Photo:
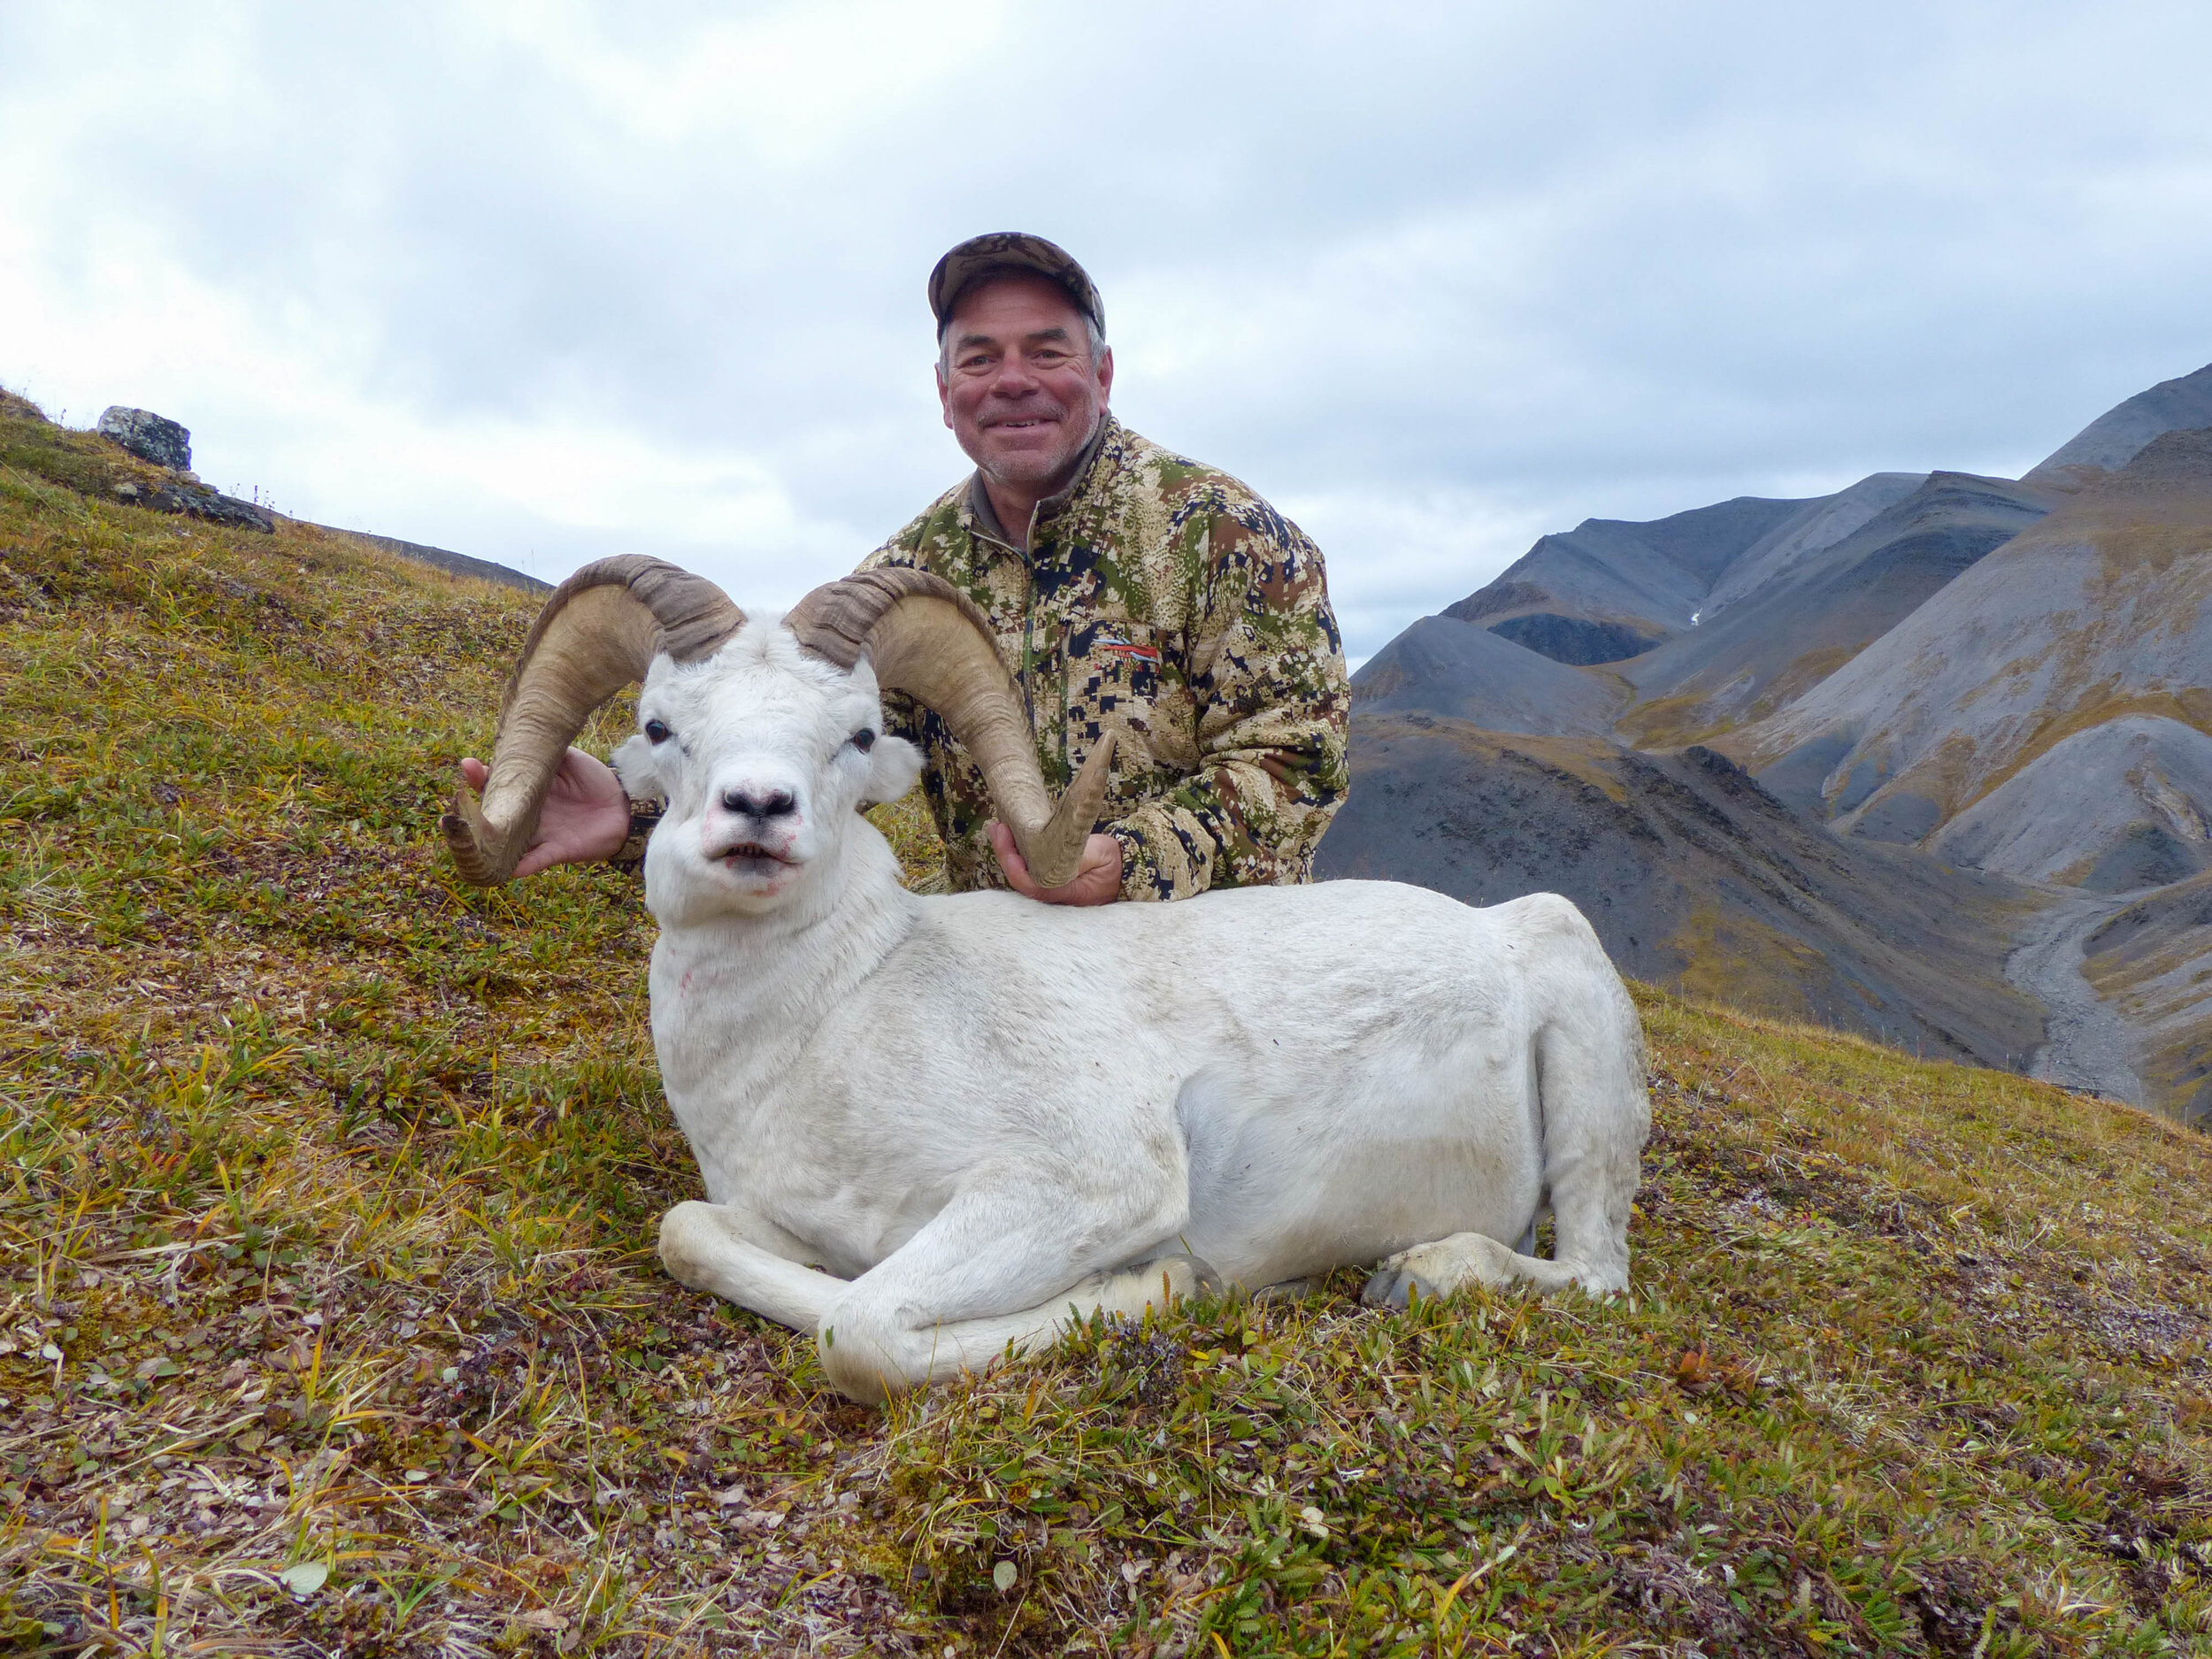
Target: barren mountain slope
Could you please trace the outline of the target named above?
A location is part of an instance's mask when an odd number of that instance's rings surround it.
[[[2201,803],[2212,802],[2212,735],[2163,717],[2130,714],[2069,735],[1951,820],[1931,844],[1944,859],[2025,880],[2077,885],[2093,892],[2119,893],[2182,880],[2212,864],[2212,824]]]
[[[1812,499],[1731,562],[1712,586],[1700,611],[1701,624],[1709,624],[1724,609],[1740,602],[1803,561],[1851,535],[1876,516],[1909,496],[1928,481],[1929,473],[1883,472],[1870,475],[1832,495]]]
[[[1841,841],[1781,805],[1722,756],[1699,748],[1668,756],[1633,754],[1601,738],[1511,737],[1455,720],[1355,711],[1352,791],[1323,843],[1317,864],[1324,877],[1394,877],[1486,905],[1543,889],[1563,893],[1585,910],[1623,972],[1744,1007],[1858,1031],[1911,1048],[2019,1067],[2042,1041],[2040,1012],[2001,976],[2008,928],[2034,901],[2003,879],[1947,871],[1917,853]]]
[[[1837,816],[1842,826],[1875,838],[1918,841],[2073,733],[2126,714],[2160,715],[2203,732],[2212,725],[2212,431],[2165,434],[2117,473],[2085,489],[1931,598],[1873,645],[1782,712],[1722,741],[1783,797]]]
[[[1808,506],[1807,502],[1742,497],[1649,522],[1586,519],[1572,532],[1546,536],[1490,584],[1446,610],[1443,615],[1487,626],[1518,643],[1569,664],[1601,664],[1633,656],[1690,624],[1713,582],[1738,556]]]
[[[1372,712],[1422,712],[1471,720],[1494,730],[1517,733],[1599,734],[1607,731],[1626,696],[1626,687],[1611,676],[1564,664],[1474,624],[1442,616],[1419,618],[1365,664],[1351,681],[1354,706]]]
[[[1671,745],[1694,741],[1769,713],[1816,685],[1974,564],[2043,516],[2059,497],[2007,480],[1939,471],[1916,489],[1828,548],[1802,556],[1740,601],[1618,670],[1645,700],[1623,720],[1623,734],[1641,746]]]
[[[2212,364],[2192,373],[2162,382],[2129,398],[2105,413],[2024,475],[2024,482],[2049,487],[2077,488],[2128,463],[2153,440],[2169,431],[2212,426]]]

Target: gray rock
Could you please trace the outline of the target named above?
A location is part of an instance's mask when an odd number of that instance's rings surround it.
[[[127,482],[116,488],[119,499],[158,511],[182,514],[213,523],[271,534],[275,530],[274,516],[255,503],[218,492],[195,481],[182,480],[145,490]]]
[[[118,406],[109,406],[100,416],[96,430],[129,452],[152,463],[182,472],[191,469],[190,433],[182,425],[146,410]]]

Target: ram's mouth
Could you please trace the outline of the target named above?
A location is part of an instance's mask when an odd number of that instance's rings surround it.
[[[795,865],[799,861],[786,854],[756,842],[746,841],[736,844],[718,855],[718,860],[736,871],[766,863],[787,866]]]

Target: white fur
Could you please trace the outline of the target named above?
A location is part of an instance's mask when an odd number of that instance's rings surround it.
[[[889,846],[856,809],[910,787],[918,764],[909,744],[883,736],[864,755],[851,734],[881,729],[878,688],[865,663],[848,674],[804,655],[774,618],[757,618],[707,664],[653,665],[638,710],[675,733],[657,748],[633,739],[620,755],[633,793],[664,792],[670,804],[647,857],[646,900],[663,928],[650,966],[653,1027],[665,1091],[703,1171],[709,1202],[680,1204],[663,1222],[662,1260],[674,1277],[818,1337],[825,1371],[847,1394],[871,1401],[1049,1338],[1073,1309],[1129,1311],[1200,1286],[1204,1265],[1248,1288],[1385,1258],[1370,1295],[1395,1301],[1477,1280],[1613,1291],[1626,1285],[1626,1229],[1648,1117],[1638,1018],[1594,933],[1570,902],[1544,894],[1480,911],[1414,887],[1363,882],[1219,891],[1180,902],[1065,910],[999,892],[923,899],[902,890]],[[1558,1219],[1555,1260],[1516,1252],[1546,1202]],[[793,808],[765,821],[731,810],[780,790]],[[733,844],[772,856],[721,859]]]

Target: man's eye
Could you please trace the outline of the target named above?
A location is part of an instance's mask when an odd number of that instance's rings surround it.
[[[877,734],[874,731],[867,728],[863,728],[855,733],[849,740],[855,748],[864,753],[871,749],[876,740]]]
[[[659,745],[667,740],[672,734],[665,724],[657,718],[649,720],[644,724],[643,732],[651,744]]]

